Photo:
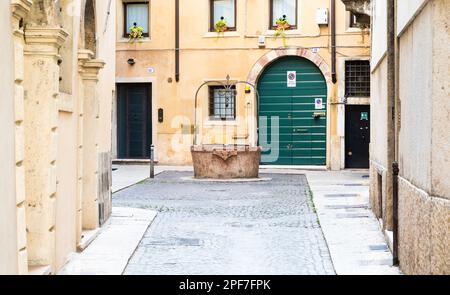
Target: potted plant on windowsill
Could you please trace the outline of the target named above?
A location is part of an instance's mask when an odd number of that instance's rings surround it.
[[[220,20],[216,22],[215,26],[215,30],[219,35],[224,33],[229,30],[228,29],[227,23],[224,17],[220,17],[222,18]]]
[[[144,31],[143,27],[137,25],[137,23],[134,23],[132,27],[130,27],[129,42],[132,43],[138,40],[140,40],[144,38]]]
[[[283,40],[283,44],[286,48],[286,30],[292,29],[291,28],[291,26],[288,21],[286,15],[282,15],[284,16],[276,20],[275,25],[276,23],[275,30],[275,37],[277,38],[281,36]]]

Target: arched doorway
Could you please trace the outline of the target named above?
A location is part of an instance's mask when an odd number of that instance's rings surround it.
[[[258,116],[260,121],[259,136],[259,145],[263,147],[262,164],[271,165],[326,165],[327,151],[327,82],[320,68],[313,62],[308,59],[297,56],[285,56],[276,59],[265,67],[260,75],[257,83],[260,99]]]

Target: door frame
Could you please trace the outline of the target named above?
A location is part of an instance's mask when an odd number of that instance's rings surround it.
[[[345,133],[346,125],[346,105],[371,105],[370,100],[371,102],[371,97],[345,97],[345,87],[346,83],[345,70],[345,61],[370,61],[370,57],[366,56],[356,56],[354,57],[338,57],[337,63],[338,67],[338,74],[340,78],[337,85],[338,89],[337,116],[337,135],[340,141],[340,165],[334,170],[345,170],[346,164],[346,144],[345,146],[346,138],[346,131]],[[369,156],[370,159],[370,153]]]
[[[265,167],[325,167],[330,168],[331,162],[331,136],[330,132],[331,128],[331,95],[330,97],[331,89],[331,84],[330,77],[324,74],[324,68],[317,65],[317,60],[310,59],[308,55],[299,55],[287,54],[285,55],[281,55],[267,63],[260,70],[256,79],[254,83],[256,89],[259,89],[259,80],[264,74],[268,67],[275,63],[281,59],[288,57],[296,57],[300,59],[304,59],[309,61],[313,63],[321,73],[324,78],[326,86],[327,92],[326,97],[327,101],[326,106],[326,141],[325,145],[326,153],[325,165],[276,165],[278,164],[270,165],[265,165]],[[258,105],[255,111],[256,117],[255,115],[256,120],[259,120],[259,115],[260,106]],[[256,136],[256,140],[258,146],[259,144],[259,131],[257,127],[255,130]],[[308,52],[304,48],[302,52]],[[260,126],[257,122],[254,126]],[[322,65],[326,65],[323,61]]]
[[[155,148],[154,153],[155,157],[155,161],[158,161],[158,111],[157,104],[158,106],[157,91],[157,77],[126,77],[122,78],[118,77],[120,78],[116,78],[116,93],[113,104],[113,112],[112,116],[113,120],[113,130],[112,134],[113,138],[112,143],[113,159],[116,160],[118,159],[118,126],[117,121],[118,93],[118,88],[119,84],[151,84],[151,111],[152,133],[152,142]]]
[[[310,49],[299,47],[291,47],[293,48],[273,49],[265,54],[258,59],[250,70],[247,78],[247,82],[256,86],[261,75],[265,71],[266,67],[279,58],[287,56],[294,56],[304,58],[314,63],[320,70],[325,79],[327,86],[327,124],[326,139],[327,141],[326,146],[327,150],[326,155],[326,167],[331,169],[331,158],[332,154],[331,137],[331,116],[332,96],[334,84],[332,81],[331,72],[331,68],[325,60],[319,53],[315,53]],[[258,138],[258,122],[259,118],[258,109],[260,107],[255,104],[253,106],[254,121],[252,122],[253,128],[251,135],[251,139],[253,143],[256,143]],[[248,101],[254,101],[253,94],[247,94],[246,97]],[[317,167],[324,167],[322,166],[314,166]]]
[[[352,104],[348,104],[344,105],[344,121],[343,119],[344,127],[344,133],[346,133],[347,127],[347,111],[348,107],[357,106],[365,106],[369,108],[369,119],[370,117],[369,124],[369,133],[370,135],[372,130],[371,121],[372,123],[371,116],[371,108],[370,104],[365,104],[361,103],[357,104],[353,103]],[[367,168],[347,168],[347,163],[346,159],[347,159],[346,155],[347,147],[347,139],[346,135],[343,139],[343,146],[344,166],[343,170],[348,169],[348,170],[365,169],[370,169],[370,161],[371,163],[370,156],[370,137],[369,140],[369,159],[368,157],[369,163],[369,167]]]

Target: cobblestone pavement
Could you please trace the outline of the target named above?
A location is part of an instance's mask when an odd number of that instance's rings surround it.
[[[271,274],[279,275],[296,274],[300,275],[313,274],[335,274],[327,246],[310,198],[309,188],[305,177],[301,175],[266,174],[261,176],[272,179],[264,182],[238,182],[230,183],[208,182],[197,182],[185,179],[192,174],[188,172],[164,172],[152,181],[146,181],[122,191],[114,195],[114,206],[143,208],[157,210],[159,214],[147,232],[131,259],[124,273],[132,275],[138,274],[201,275],[232,274],[236,275]]]

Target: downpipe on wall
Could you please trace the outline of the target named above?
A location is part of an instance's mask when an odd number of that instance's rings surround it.
[[[336,0],[331,0],[331,47],[332,55],[331,53],[332,63],[332,81],[334,85],[337,81],[336,72]]]
[[[179,83],[180,77],[180,11],[179,0],[175,0],[175,81]]]

